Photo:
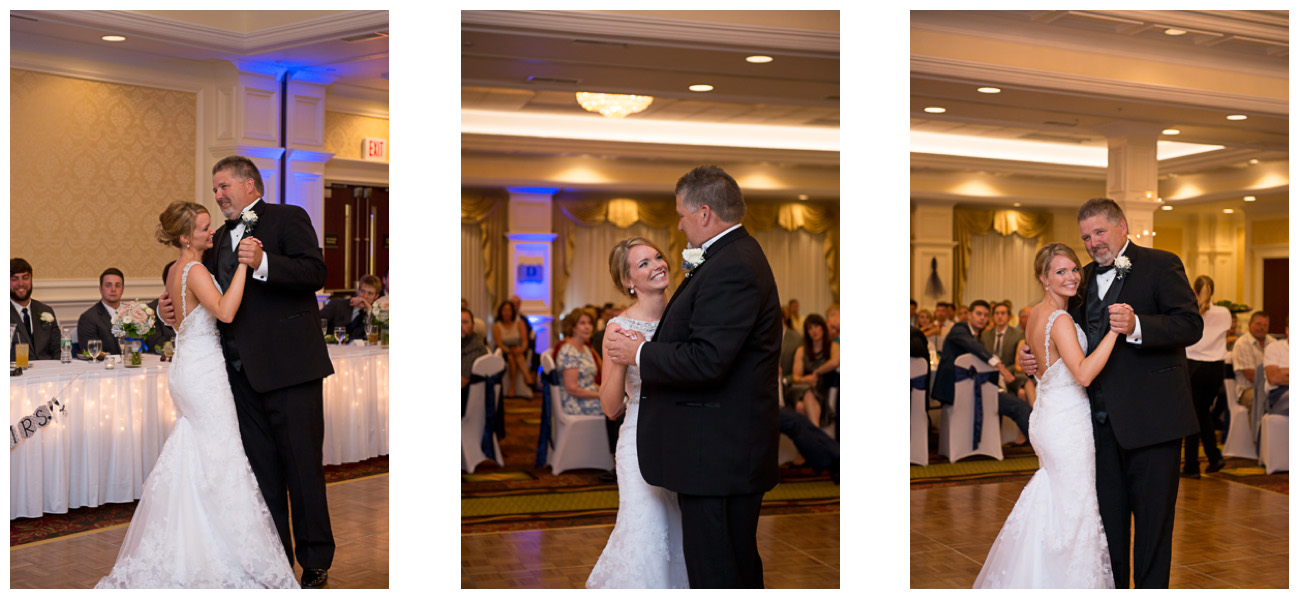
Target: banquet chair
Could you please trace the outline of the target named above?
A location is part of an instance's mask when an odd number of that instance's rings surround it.
[[[613,469],[613,458],[607,434],[604,415],[575,415],[567,413],[563,410],[560,393],[563,383],[551,384],[551,401],[552,435],[546,462],[551,466],[552,473],[556,475],[568,470],[587,468],[606,470]],[[543,373],[549,375],[556,367],[553,357],[548,352],[541,355],[541,365]]]
[[[1225,394],[1228,399],[1229,421],[1229,427],[1223,447],[1222,455],[1250,459],[1259,459],[1252,439],[1251,424],[1249,417],[1249,409],[1238,402],[1238,396],[1235,379],[1224,379]]]
[[[472,474],[481,462],[490,460],[504,467],[504,462],[497,437],[494,432],[490,435],[494,456],[488,456],[482,449],[483,436],[486,423],[486,380],[470,383],[468,400],[462,422],[462,470]],[[505,368],[505,361],[500,355],[488,354],[477,358],[470,369],[473,376],[492,377],[501,374]],[[501,384],[498,380],[494,386],[494,397],[499,398],[502,392]]]
[[[975,401],[975,379],[967,378],[956,383],[953,403],[942,408],[938,453],[953,462],[974,454],[982,454],[1002,461],[1000,422],[997,412],[998,404],[997,387],[993,380],[997,371],[986,362],[968,353],[957,358],[955,366],[959,372],[974,368],[979,374],[994,373],[980,388],[983,423],[978,444],[974,439]]]
[[[1288,461],[1289,440],[1288,435],[1289,417],[1277,414],[1267,414],[1262,418],[1260,439],[1259,460],[1264,466],[1266,474],[1289,470]]]
[[[928,465],[928,424],[926,400],[927,394],[925,377],[928,373],[928,361],[924,358],[911,358],[910,378],[913,383],[911,388],[910,409],[911,464],[924,466]],[[915,382],[920,378],[921,388],[915,387]]]

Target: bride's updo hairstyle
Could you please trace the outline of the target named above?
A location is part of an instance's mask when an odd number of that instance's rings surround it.
[[[192,234],[195,228],[198,214],[209,212],[207,208],[198,203],[185,201],[177,201],[169,205],[159,216],[159,224],[156,229],[156,237],[160,243],[180,248],[182,244],[179,236]]]
[[[1042,247],[1037,253],[1034,262],[1034,271],[1036,276],[1040,282],[1046,277],[1052,260],[1057,256],[1064,256],[1070,259],[1077,266],[1082,266],[1074,250],[1070,247],[1062,243],[1051,243]]]
[[[655,243],[640,237],[633,237],[616,244],[611,251],[609,258],[610,273],[616,288],[625,296],[635,298],[623,284],[624,280],[630,277],[630,266],[627,261],[631,248],[636,246],[645,245],[655,249],[669,265],[668,270],[668,276],[672,274],[671,262],[668,262],[667,256]]]

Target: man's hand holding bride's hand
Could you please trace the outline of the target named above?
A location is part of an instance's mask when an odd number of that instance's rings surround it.
[[[1017,361],[1020,367],[1027,375],[1032,376],[1036,374],[1037,368],[1036,359],[1029,347],[1025,344],[1020,346],[1017,356]]]
[[[261,241],[256,238],[252,237],[246,237],[238,244],[238,262],[249,266],[250,269],[256,269],[261,263],[263,253]]]
[[[1109,306],[1109,312],[1110,330],[1125,336],[1134,334],[1136,324],[1136,320],[1133,309],[1130,305],[1120,303],[1116,303]]]
[[[164,291],[160,298],[157,313],[158,318],[165,324],[170,327],[175,328],[175,319],[174,306],[172,300],[168,291]]]
[[[603,351],[608,358],[615,363],[627,366],[635,366],[635,359],[638,348],[644,340],[633,330],[624,330],[616,323],[610,323],[607,327],[607,334],[603,342]],[[622,335],[609,335],[609,333],[616,333]]]

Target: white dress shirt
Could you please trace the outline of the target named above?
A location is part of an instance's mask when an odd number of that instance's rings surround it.
[[[242,219],[242,215],[247,212],[250,212],[255,205],[263,200],[258,198],[243,209],[238,217],[239,221],[237,225],[229,231],[231,242],[231,250],[237,250],[238,244],[242,237],[245,228],[245,224]],[[267,277],[269,270],[269,262],[267,254],[263,252],[261,262],[251,274],[254,278],[260,281],[267,281]],[[256,237],[255,231],[253,236]]]
[[[1112,269],[1104,273],[1100,273],[1096,274],[1097,289],[1099,299],[1103,299],[1116,278],[1118,273],[1118,269]],[[1134,312],[1135,327],[1133,333],[1128,335],[1126,338],[1130,343],[1141,345],[1142,341],[1140,320]],[[1124,251],[1128,248],[1130,242],[1126,241],[1125,245],[1121,249],[1116,258],[1124,255]]]

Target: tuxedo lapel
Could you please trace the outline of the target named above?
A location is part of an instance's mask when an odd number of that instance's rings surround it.
[[[693,279],[701,276],[701,270],[705,268],[709,258],[715,258],[718,252],[728,244],[747,235],[745,228],[741,226],[715,241],[706,251],[704,261],[697,266],[694,271],[683,278],[683,282],[670,299],[665,308],[660,324],[656,327],[655,336],[657,337],[659,329],[667,319],[671,312],[673,305],[679,297],[683,296],[686,289]]]

